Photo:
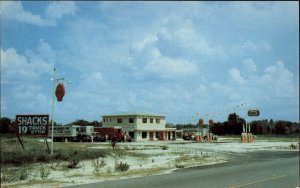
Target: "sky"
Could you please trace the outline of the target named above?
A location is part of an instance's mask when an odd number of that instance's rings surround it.
[[[54,121],[64,124],[80,119],[102,121],[101,116],[105,114],[128,112],[147,112],[165,115],[168,123],[195,123],[202,117],[206,123],[210,118],[217,122],[226,121],[229,113],[235,113],[249,121],[265,119],[282,120],[299,122],[299,2],[207,2],[203,1],[181,2],[148,2],[62,1],[58,2],[54,1],[1,1],[1,117],[15,118],[17,114],[52,114],[53,82],[50,78],[64,78],[65,94],[63,101],[54,103]],[[261,114],[256,117],[247,117],[248,109],[258,109]]]

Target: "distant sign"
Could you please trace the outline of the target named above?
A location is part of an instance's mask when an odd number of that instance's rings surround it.
[[[48,136],[48,129],[49,115],[45,114],[43,115],[16,115],[16,124],[17,126],[16,133],[18,136],[21,135],[25,135],[44,136]]]
[[[203,125],[204,120],[202,118],[198,120],[198,124],[201,125]]]
[[[259,116],[260,115],[260,111],[258,110],[248,110],[248,116]]]

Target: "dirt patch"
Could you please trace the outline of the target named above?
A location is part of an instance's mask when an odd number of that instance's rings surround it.
[[[199,143],[185,142],[182,145],[182,142],[151,142],[119,143],[114,151],[105,157],[101,157],[94,160],[89,160],[81,161],[73,168],[67,168],[67,162],[63,162],[50,164],[36,164],[24,167],[2,169],[1,176],[1,181],[10,173],[15,173],[19,172],[24,173],[24,180],[6,182],[2,182],[1,187],[59,187],[98,182],[110,180],[122,179],[160,174],[170,173],[177,169],[206,165],[210,165],[219,163],[226,162],[225,153],[229,152],[234,153],[243,153],[262,150],[297,150],[297,148],[290,148],[291,144],[295,145],[299,143],[277,142],[231,143]],[[96,149],[111,149],[109,145],[104,143],[91,143],[88,148]]]
[[[32,165],[22,170],[27,172],[25,180],[13,182],[6,182],[2,184],[2,187],[54,187],[52,186],[59,187],[80,184],[99,182],[107,180],[111,180],[129,178],[159,174],[171,173],[173,171],[179,168],[187,168],[189,167],[219,163],[226,161],[211,155],[203,154],[199,152],[187,152],[187,150],[176,150],[171,147],[164,147],[167,145],[147,145],[147,143],[142,143],[139,145],[135,144],[120,144],[112,154],[105,157],[92,160],[80,161],[75,168],[68,168],[67,162],[48,164],[38,164]],[[104,148],[108,145],[98,144],[92,147],[95,150]],[[127,170],[116,168],[120,164],[129,166]],[[11,169],[7,168],[0,176],[7,177],[6,173]]]

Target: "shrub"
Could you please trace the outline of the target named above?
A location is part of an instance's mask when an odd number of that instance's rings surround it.
[[[28,170],[29,169],[21,167],[23,168],[17,169],[2,169],[1,176],[1,183],[4,182],[12,182],[22,180],[26,180],[28,176],[29,172],[28,174]]]
[[[92,166],[94,167],[94,171],[95,173],[99,173],[101,168],[105,166],[106,165],[103,159],[100,161],[98,160],[100,159],[97,159],[92,161]]]
[[[184,165],[180,164],[176,164],[175,167],[178,168],[184,168]]]
[[[41,165],[39,171],[40,169],[40,176],[43,180],[44,179],[48,177],[50,173],[50,171],[49,167]]]
[[[111,144],[113,151],[115,149],[116,143],[117,141],[114,139],[111,140]]]
[[[297,144],[295,144],[291,143],[289,147],[291,148],[289,149],[297,149]]]
[[[116,163],[115,166],[115,172],[124,172],[128,170],[129,170],[130,165],[129,165],[126,163],[119,162],[121,163]]]
[[[69,155],[69,162],[68,167],[71,168],[76,168],[76,167],[78,164],[80,160],[80,156],[78,155],[77,151],[73,151],[75,152],[71,152]]]
[[[26,180],[28,176],[28,170],[26,168],[22,168],[18,171],[19,173],[19,179],[22,180]]]
[[[163,151],[164,150],[168,150],[169,147],[167,145],[163,145],[165,146],[162,146]]]
[[[36,161],[39,162],[45,162],[45,163],[50,161],[50,156],[49,155],[44,153],[45,154],[38,154],[36,157]]]

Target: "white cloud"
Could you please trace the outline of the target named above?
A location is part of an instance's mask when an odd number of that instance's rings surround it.
[[[65,15],[74,15],[77,10],[75,3],[70,1],[66,2],[51,2],[45,11],[45,15],[46,17],[44,18],[40,15],[36,14],[32,14],[31,12],[25,10],[23,6],[21,1],[3,1],[5,2],[0,2],[1,4],[1,15],[5,18],[12,20],[15,20],[24,23],[41,26],[55,26],[57,22],[57,20],[62,18]],[[35,2],[30,2],[33,3]]]
[[[43,40],[45,39],[40,39],[39,42],[37,49],[36,55],[37,54],[43,57],[47,62],[51,63],[55,63],[57,55],[56,54],[56,53],[48,43]]]
[[[53,1],[55,2],[51,2],[47,8],[46,7],[45,14],[47,18],[57,20],[55,19],[60,19],[65,15],[75,15],[75,14],[78,9],[75,4],[74,2],[70,1],[62,1],[64,2],[57,1]]]
[[[50,106],[50,101],[45,93],[45,89],[39,81],[43,78],[40,77],[45,73],[48,73],[51,69],[51,65],[46,63],[43,59],[34,54],[37,57],[30,57],[26,55],[19,54],[14,48],[10,48],[5,50],[1,49],[1,97],[1,109],[4,109],[6,114],[8,113],[13,116],[17,113],[24,113],[28,114],[33,113],[47,113],[48,103]],[[50,91],[47,88],[46,91]],[[12,109],[11,106],[15,106]],[[50,84],[50,78],[49,81]]]
[[[243,64],[246,68],[248,72],[255,72],[257,69],[255,62],[251,59],[244,59],[242,62]]]
[[[51,72],[51,67],[53,67],[54,62],[48,61],[50,56],[50,59],[56,59],[56,55],[52,50],[50,45],[42,40],[41,39],[39,45],[36,50],[32,51],[27,51],[24,55],[17,52],[17,50],[13,48],[9,48],[5,50],[1,49],[1,83],[9,83],[18,81],[34,81],[39,78],[40,74]]]
[[[179,116],[196,112],[203,113],[225,109],[230,105],[235,106],[244,100],[248,105],[258,104],[273,107],[274,103],[282,106],[298,100],[297,70],[298,64],[295,60],[295,46],[288,45],[294,41],[293,33],[295,25],[294,12],[286,19],[286,9],[279,9],[284,15],[271,12],[268,4],[260,11],[252,8],[251,4],[229,4],[225,9],[223,5],[202,3],[182,4],[179,12],[177,2],[171,6],[167,3],[153,3],[149,6],[144,3],[113,3],[107,2],[95,3],[51,2],[39,3],[39,9],[32,11],[36,2],[1,2],[1,16],[10,21],[11,26],[23,32],[19,37],[4,44],[10,48],[1,49],[2,83],[5,82],[1,104],[15,109],[5,108],[7,113],[21,110],[21,105],[12,105],[19,102],[27,112],[39,105],[37,101],[50,108],[50,97],[51,81],[47,82],[51,76],[52,65],[56,64],[58,72],[64,76],[73,75],[72,85],[66,85],[67,94],[62,105],[57,105],[57,120],[66,123],[79,118],[99,119],[100,114],[123,110],[128,111],[149,111],[166,114],[171,122]],[[32,36],[32,27],[25,27],[17,22],[43,26],[53,26],[62,19],[74,15],[76,19],[65,19],[62,27],[47,29],[38,27],[36,31],[37,36]],[[272,65],[265,65],[277,57],[290,60],[285,64],[277,62]],[[29,49],[41,37],[45,38],[40,40],[36,49]],[[22,42],[22,37],[31,39],[30,43]],[[285,17],[281,23],[277,21],[280,15]],[[22,97],[28,100],[37,99],[29,104]],[[284,26],[290,25],[286,21],[292,24],[287,30]],[[256,59],[260,59],[260,64],[256,64]],[[21,49],[28,49],[24,54]],[[6,35],[11,34],[5,29]],[[290,109],[295,111],[295,105]],[[281,40],[287,42],[282,45]],[[80,11],[76,5],[81,6]],[[51,45],[46,42],[51,40]],[[101,6],[101,12],[97,6]],[[27,87],[28,82],[32,83]]]
[[[294,74],[292,73],[287,69],[285,67],[284,63],[281,61],[277,61],[276,63],[266,68],[265,69],[265,73],[263,76],[259,77],[257,81],[259,85],[262,85],[263,87],[268,89],[268,90],[273,96],[278,97],[294,97],[299,95],[298,88],[299,90],[299,86],[296,86],[294,78]]]
[[[187,19],[186,18],[180,27],[173,28],[172,26],[167,25],[163,25],[158,32],[159,42],[161,42],[163,47],[167,46],[169,48],[180,54],[188,54],[189,57],[193,54],[209,56],[218,56],[223,55],[224,51],[223,47],[220,45],[214,46],[210,45],[206,39],[199,31],[195,29],[194,24],[191,20]]]
[[[234,68],[230,69],[229,73],[232,80],[234,80],[236,83],[241,84],[245,84],[246,82],[246,81],[241,75],[240,71],[238,69]]]
[[[2,1],[1,4],[1,15],[5,18],[14,20],[25,23],[30,24],[42,26],[46,26],[50,24],[43,19],[42,19],[40,15],[35,15],[25,10],[24,9],[21,1]]]
[[[145,36],[144,40],[136,42],[133,45],[133,49],[139,51],[140,51],[154,43],[154,42],[158,40],[157,36],[155,35],[150,35],[146,37]]]
[[[27,80],[31,80],[38,77],[36,73],[32,71],[37,68],[32,66],[28,63],[28,59],[24,56],[19,54],[18,53],[14,48],[10,48],[6,50],[1,50],[1,82],[3,83],[7,83],[11,81],[16,79]]]
[[[148,71],[159,74],[161,77],[165,77],[182,76],[195,73],[197,69],[195,65],[188,61],[180,58],[174,58],[163,56],[161,55],[157,49],[155,49],[152,54],[152,58],[145,68],[146,71]]]

